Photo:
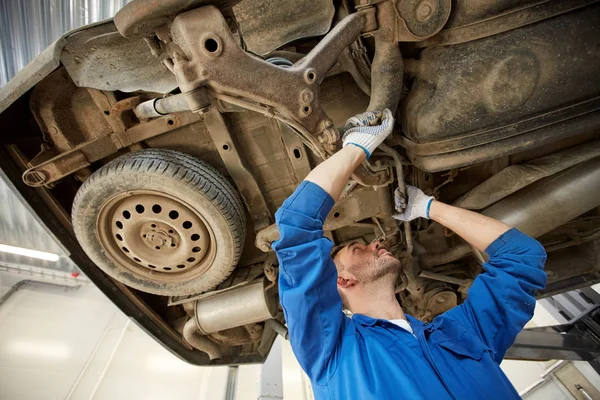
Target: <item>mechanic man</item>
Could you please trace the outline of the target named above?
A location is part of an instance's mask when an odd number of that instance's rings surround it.
[[[280,263],[279,291],[294,353],[310,379],[317,399],[515,399],[519,396],[498,365],[518,333],[533,314],[535,304],[534,291],[545,287],[546,275],[543,269],[546,256],[544,249],[537,241],[497,220],[436,201],[415,187],[408,186],[406,208],[397,218],[408,222],[419,217],[429,218],[452,230],[475,248],[488,254],[489,260],[484,266],[485,271],[475,279],[465,302],[435,318],[432,323],[424,323],[404,313],[393,291],[401,268],[400,262],[375,242],[368,245],[353,243],[346,246],[331,259],[332,242],[323,236],[323,223],[354,169],[362,163],[392,131],[394,120],[388,109],[381,113],[365,113],[349,119],[343,139],[343,148],[312,171],[275,214],[281,238],[273,245]],[[352,319],[342,312],[343,308],[352,312]]]

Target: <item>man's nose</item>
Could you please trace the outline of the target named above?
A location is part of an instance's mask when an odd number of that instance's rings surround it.
[[[377,251],[380,247],[380,245],[379,241],[375,241],[367,246],[367,250],[372,251]]]

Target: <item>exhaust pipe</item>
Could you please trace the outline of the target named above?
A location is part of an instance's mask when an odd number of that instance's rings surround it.
[[[515,227],[527,235],[536,238],[560,226],[600,205],[600,156],[587,162],[580,164],[530,185],[484,210],[483,214],[500,220],[507,224]]]
[[[210,360],[217,359],[222,357],[221,351],[215,342],[214,342],[209,338],[200,334],[195,319],[192,318],[188,320],[184,326],[183,331],[183,336],[186,341],[193,347],[199,350],[204,352],[208,355]]]
[[[484,210],[482,214],[499,220],[534,238],[540,237],[545,234],[600,205],[600,156],[588,161],[577,165],[536,182],[503,199]],[[420,257],[419,264],[425,269],[453,262],[470,254],[473,250],[468,244],[462,243],[442,254],[426,254]]]

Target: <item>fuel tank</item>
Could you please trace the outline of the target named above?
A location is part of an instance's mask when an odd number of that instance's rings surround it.
[[[404,136],[401,141],[414,164],[425,171],[434,172],[470,165],[514,153],[600,128],[600,36],[597,31],[600,24],[600,3],[583,6],[546,19],[487,37],[452,45],[432,41],[433,46],[423,49],[418,60],[407,63],[409,72],[414,78],[412,89],[402,104]]]

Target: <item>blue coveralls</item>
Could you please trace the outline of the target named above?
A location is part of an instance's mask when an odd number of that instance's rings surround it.
[[[337,272],[330,254],[332,242],[323,236],[322,224],[334,204],[333,198],[317,185],[305,180],[275,214],[281,238],[274,245],[280,264],[279,290],[293,350],[300,364],[310,378],[317,399],[517,399],[518,394],[498,365],[518,333],[532,316],[535,304],[534,291],[545,287],[546,275],[543,269],[546,256],[544,249],[537,241],[514,229],[503,234],[486,249],[489,259],[484,272],[476,278],[464,303],[442,314],[428,324],[407,316],[417,338],[393,323],[356,314],[351,319],[342,314],[342,302],[337,290]]]

